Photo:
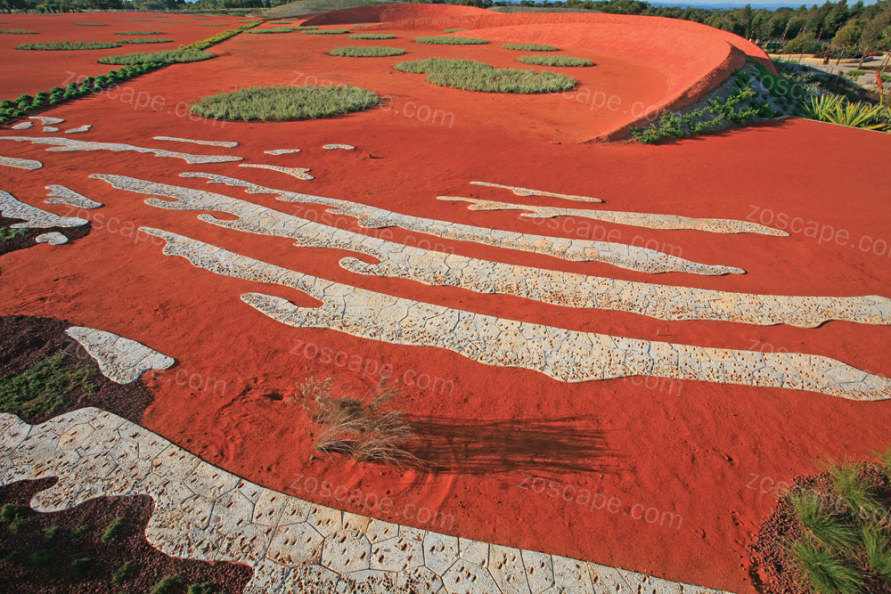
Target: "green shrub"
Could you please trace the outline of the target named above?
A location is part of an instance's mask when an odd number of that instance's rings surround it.
[[[117,43],[124,44],[146,44],[165,43],[169,43],[173,41],[172,39],[154,38],[133,38],[129,39],[122,39]]]
[[[427,36],[426,37],[422,36],[414,39],[416,43],[451,45],[478,45],[487,44],[490,42],[484,39],[468,37]]]
[[[217,57],[209,52],[201,50],[184,50],[183,49],[144,53],[136,53],[108,56],[99,59],[99,63],[117,65],[158,64],[168,64],[192,62],[205,60]]]
[[[586,67],[593,66],[595,63],[587,59],[575,57],[554,55],[530,55],[528,56],[522,56],[516,60],[525,64],[558,67]]]
[[[85,50],[106,49],[119,47],[118,42],[75,42],[64,41],[60,42],[50,42],[46,43],[38,42],[17,45],[15,49],[24,50],[59,50],[63,51],[78,50]]]
[[[102,542],[106,543],[122,533],[126,520],[124,516],[117,516],[107,526],[100,538]]]
[[[347,85],[336,87],[319,87],[311,86],[293,87],[287,86],[243,89],[204,98],[192,105],[192,112],[202,117],[235,120],[296,120],[318,118],[342,114],[366,109],[378,103],[378,98],[373,92]]]
[[[5,524],[9,524],[15,520],[18,516],[18,506],[14,504],[4,504],[0,510],[0,523]]]
[[[297,27],[275,27],[277,28],[257,29],[246,32],[252,34],[266,34],[289,33],[297,30]]]
[[[520,51],[559,51],[560,48],[551,45],[533,44],[506,44],[502,46],[504,49]]]
[[[398,37],[394,34],[374,33],[357,33],[349,36],[350,39],[363,40],[384,40],[395,39]]]
[[[346,29],[304,29],[303,32],[304,34],[315,35],[324,35],[343,34],[347,34],[351,32]]]
[[[43,532],[44,539],[49,541],[53,540],[58,536],[60,528],[58,525],[52,525],[50,526],[44,527]]]
[[[77,576],[82,576],[87,573],[93,564],[93,560],[90,557],[85,556],[79,557],[73,559],[70,564],[70,568],[73,574]]]
[[[868,72],[863,70],[855,70],[857,69],[845,72],[845,75],[849,77],[858,77],[865,74],[868,74]]]
[[[166,576],[153,587],[150,592],[152,594],[172,594],[180,590],[184,583],[182,576],[170,576]]]
[[[81,525],[72,530],[71,534],[73,538],[81,538],[86,535],[89,531],[89,527],[85,525]]]
[[[187,594],[212,594],[218,591],[216,587],[212,583],[208,582],[204,582],[200,583],[195,583],[190,585],[188,589]]]
[[[0,34],[37,34],[37,31],[25,30],[0,29]]]
[[[574,88],[576,82],[573,78],[560,74],[545,71],[539,72],[528,70],[497,68],[487,64],[470,60],[452,60],[433,58],[430,59],[399,63],[394,66],[396,70],[412,73],[424,73],[428,82],[442,86],[480,92],[529,93],[547,93],[563,91]]]
[[[406,53],[406,50],[400,48],[384,47],[346,46],[335,48],[328,52],[329,55],[343,57],[378,57],[402,55]]]
[[[55,559],[55,555],[52,551],[44,549],[39,549],[32,552],[29,557],[30,562],[35,566],[42,567],[52,563]]]
[[[128,35],[126,36],[133,35],[137,36],[144,35],[153,35],[164,34],[164,31],[126,31],[122,32],[117,32],[114,34],[123,36]]]

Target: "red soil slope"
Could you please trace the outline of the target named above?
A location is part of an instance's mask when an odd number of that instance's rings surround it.
[[[308,25],[321,25],[355,23],[378,23],[400,21],[412,19],[438,19],[454,17],[490,15],[490,12],[484,9],[468,6],[433,4],[389,4],[354,8],[329,12],[309,17],[303,24]]]
[[[703,322],[668,323],[626,313],[575,310],[514,298],[351,274],[336,264],[348,252],[294,248],[289,240],[248,235],[204,224],[193,213],[149,208],[141,196],[112,189],[89,173],[112,173],[217,191],[361,232],[353,219],[326,215],[317,208],[177,177],[182,170],[214,172],[308,193],[345,198],[421,216],[561,237],[579,237],[580,222],[520,220],[516,212],[470,212],[460,205],[434,200],[437,195],[462,195],[523,202],[507,192],[467,185],[481,180],[606,199],[599,208],[753,220],[767,224],[793,219],[815,224],[830,241],[796,231],[786,238],[640,229],[603,223],[585,238],[649,245],[693,260],[744,267],[749,274],[716,278],[676,274],[650,276],[595,263],[577,263],[392,230],[394,240],[517,264],[686,286],[779,294],[886,295],[891,284],[886,197],[862,171],[881,170],[891,154],[891,137],[795,119],[666,146],[580,144],[553,123],[572,125],[572,102],[558,97],[489,97],[431,86],[368,61],[325,58],[323,51],[339,41],[297,34],[275,40],[243,35],[221,45],[225,58],[166,68],[127,84],[134,91],[160,100],[140,106],[104,94],[50,111],[69,125],[95,124],[80,140],[117,141],[195,153],[240,155],[247,162],[312,168],[313,182],[230,164],[198,165],[128,153],[56,153],[40,147],[0,141],[0,154],[44,161],[41,171],[3,170],[1,187],[33,205],[95,221],[90,235],[67,246],[37,246],[1,257],[0,313],[59,317],[126,335],[176,358],[177,367],[147,377],[156,395],[143,424],[206,459],[252,480],[318,502],[416,526],[609,564],[733,591],[752,592],[745,547],[775,502],[770,486],[813,471],[818,456],[862,457],[887,446],[890,403],[858,403],[806,392],[691,382],[628,380],[563,385],[533,372],[484,366],[439,349],[394,346],[330,331],[284,327],[240,303],[240,294],[258,290],[309,305],[310,300],[286,288],[221,277],[162,254],[159,242],[134,230],[139,224],[167,229],[283,266],[373,290],[493,315],[588,331],[708,346],[823,354],[887,376],[888,328],[834,322],[812,329]],[[432,457],[449,470],[433,476],[314,455],[306,412],[290,399],[308,372],[356,387],[373,384],[386,364],[405,389],[393,405],[424,422]],[[393,106],[329,120],[277,124],[204,122],[178,116],[181,106],[203,94],[258,82],[284,85],[311,74],[351,83],[361,62],[371,88],[394,89]],[[107,205],[90,213],[43,204],[46,184],[63,184]],[[533,491],[532,475],[601,494],[588,505]],[[151,141],[155,135],[242,142],[236,150]],[[418,108],[445,105],[454,112],[453,126],[416,116]],[[343,485],[361,494],[360,503],[336,500],[331,488]],[[508,51],[490,47],[478,56],[493,63],[509,62]],[[303,148],[298,155],[270,157],[264,149]],[[325,143],[353,143],[354,152],[321,150]],[[372,503],[386,497],[395,502],[388,510]],[[350,371],[344,357],[371,373]],[[529,199],[536,203],[571,206],[558,200]],[[293,70],[306,57],[304,73]]]
[[[191,15],[177,15],[138,12],[122,13],[76,13],[41,15],[0,14],[0,29],[36,30],[37,34],[0,34],[0,99],[14,99],[24,93],[32,95],[56,86],[63,87],[68,83],[83,77],[103,74],[118,67],[96,63],[98,58],[110,55],[168,50],[208,37],[218,32],[237,26],[238,20],[232,17],[197,18]],[[155,44],[124,44],[119,48],[69,51],[43,50],[16,50],[16,46],[24,43],[68,41],[115,41],[136,37],[149,37],[171,39],[171,43]],[[120,36],[115,33],[126,31],[163,31],[162,35]],[[106,23],[108,26],[80,26],[75,23]],[[215,23],[227,23],[219,26],[201,26]],[[189,21],[184,23],[170,21]]]

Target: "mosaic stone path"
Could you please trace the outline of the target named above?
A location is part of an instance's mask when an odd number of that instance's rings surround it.
[[[213,466],[159,436],[116,415],[94,408],[83,408],[33,426],[10,414],[0,414],[0,485],[20,480],[59,477],[57,484],[33,497],[31,507],[42,512],[61,511],[99,496],[146,495],[154,500],[154,512],[146,528],[146,539],[159,550],[174,557],[245,563],[254,569],[246,594],[324,592],[413,592],[487,594],[509,593],[636,594],[721,594],[715,590],[665,580],[630,571],[542,553],[492,544],[400,525],[323,506],[262,487]]]

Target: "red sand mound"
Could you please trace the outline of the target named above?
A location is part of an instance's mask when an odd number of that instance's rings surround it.
[[[24,93],[32,95],[41,91],[48,91],[53,87],[65,87],[68,83],[87,76],[96,76],[120,67],[96,63],[98,58],[118,54],[170,50],[237,26],[239,18],[215,16],[211,19],[198,19],[191,15],[175,15],[139,12],[119,13],[90,12],[42,15],[26,14],[3,14],[0,20],[4,21],[0,28],[36,31],[38,34],[0,34],[0,99],[14,99]],[[170,43],[144,44],[122,44],[120,48],[68,51],[42,50],[16,50],[16,46],[24,43],[68,41],[115,41],[138,37],[172,39]],[[162,31],[162,34],[138,36],[134,35],[122,36],[115,33],[128,31]],[[80,26],[75,23],[104,23],[108,26]],[[199,25],[213,23],[227,23],[216,27]]]
[[[302,24],[307,25],[322,25],[356,23],[370,23],[400,21],[412,19],[434,19],[469,16],[483,16],[490,13],[484,9],[468,6],[433,4],[388,4],[353,8],[330,12],[310,17]]]

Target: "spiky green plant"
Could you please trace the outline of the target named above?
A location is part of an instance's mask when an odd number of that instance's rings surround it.
[[[891,582],[891,543],[887,529],[868,522],[861,527],[861,535],[867,560],[872,571],[874,572],[887,582]]]
[[[875,495],[873,488],[862,478],[862,465],[846,461],[840,464],[834,463],[828,463],[826,469],[832,478],[834,491],[850,508],[855,515],[859,517],[881,516],[883,510]]]
[[[880,105],[874,105],[860,101],[852,102],[839,95],[826,94],[812,97],[803,104],[803,114],[809,118],[834,124],[871,130],[878,130],[891,131],[891,110]]]
[[[864,593],[864,575],[854,567],[830,553],[821,547],[801,540],[792,544],[791,549],[795,557],[799,569],[810,584],[818,594],[859,594]]]
[[[792,494],[789,499],[796,512],[799,522],[806,533],[833,551],[849,551],[855,546],[857,536],[853,528],[839,517],[828,512],[822,502],[819,496],[808,492]]]

